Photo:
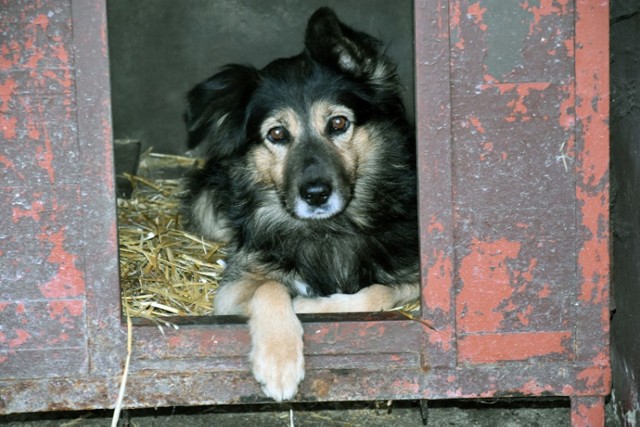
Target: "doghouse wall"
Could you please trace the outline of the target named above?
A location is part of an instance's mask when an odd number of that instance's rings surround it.
[[[396,313],[351,318],[304,320],[307,375],[297,400],[308,401],[492,398],[515,396],[571,396],[573,425],[603,425],[605,395],[609,394],[609,174],[608,3],[601,0],[505,2],[501,0],[423,0],[416,2],[417,138],[421,189],[420,208],[423,278],[422,313],[417,322]],[[0,0],[0,212],[0,413],[112,407],[116,400],[127,353],[127,330],[120,317],[111,112],[105,0]],[[179,329],[134,326],[124,408],[265,402],[258,383],[252,378],[247,359],[251,340],[245,324],[182,325]],[[619,216],[627,219],[627,289],[633,289],[637,211],[629,210]],[[633,132],[616,155],[625,173],[635,179]],[[618,359],[629,363],[628,385],[633,385],[637,350],[623,334]],[[617,322],[636,327],[632,300],[619,293]],[[622,207],[638,206],[634,179],[621,180]],[[270,8],[269,24],[279,17],[289,22],[285,9],[266,1],[249,9],[255,12]],[[148,17],[139,0],[128,14]],[[149,99],[143,105],[147,110],[161,102]],[[620,38],[631,48],[633,33]],[[224,2],[211,0],[224,16]],[[371,12],[375,2],[360,2]],[[623,88],[620,99],[635,92]],[[171,17],[181,12],[165,8]]]
[[[320,6],[331,6],[346,23],[381,38],[389,48],[388,52],[399,64],[399,74],[406,88],[406,103],[409,111],[413,111],[413,5],[411,0],[388,1],[384,0],[319,0],[303,1],[281,0],[269,1],[247,0],[190,0],[186,8],[184,2],[172,0],[108,0],[107,9],[112,88],[113,124],[115,137],[141,140],[143,149],[152,146],[156,152],[183,153],[186,149],[182,116],[186,92],[195,84],[213,74],[220,67],[228,63],[250,64],[260,68],[277,57],[292,56],[302,51],[304,29],[309,16]]]
[[[640,53],[640,1],[636,0],[612,1],[611,16],[611,145],[613,196],[612,229],[614,234],[613,245],[614,262],[613,267],[614,298],[616,309],[612,322],[612,366],[614,378],[614,396],[620,414],[632,425],[640,425],[640,312],[638,308],[640,304],[640,131],[640,64],[638,60]]]

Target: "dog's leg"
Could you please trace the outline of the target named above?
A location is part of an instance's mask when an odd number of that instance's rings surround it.
[[[266,282],[257,288],[249,304],[249,324],[252,341],[251,358],[254,377],[262,384],[264,393],[275,400],[279,401],[291,399],[297,392],[298,383],[304,378],[303,342],[302,338],[303,332],[302,326],[293,309],[291,298],[285,286],[276,282]]]
[[[248,316],[252,345],[250,357],[254,377],[261,383],[265,394],[277,401],[291,399],[296,393],[299,382],[304,378],[303,339],[303,331],[302,326],[293,309],[291,297],[285,285],[272,281],[264,282],[249,280],[240,280],[227,283],[220,288],[215,300],[217,314],[238,314]]]
[[[262,281],[248,280],[239,280],[230,282],[224,284],[218,288],[214,301],[214,310],[216,315],[238,315],[249,316],[249,302],[253,297],[257,288],[263,283]]]
[[[314,298],[298,297],[294,299],[294,308],[296,313],[326,313],[349,312],[374,312],[386,310],[401,306],[409,302],[416,300],[420,295],[420,285],[416,283],[414,284],[409,284],[390,286],[376,284],[365,288],[354,294],[334,294],[327,297],[318,297]]]

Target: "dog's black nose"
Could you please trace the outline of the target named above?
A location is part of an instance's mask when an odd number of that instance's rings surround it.
[[[301,186],[300,190],[300,194],[303,200],[307,203],[312,206],[320,206],[327,202],[331,194],[332,190],[331,186],[329,184],[322,182],[312,182]]]

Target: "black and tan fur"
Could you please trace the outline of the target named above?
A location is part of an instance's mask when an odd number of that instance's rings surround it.
[[[296,57],[277,59],[260,70],[247,66],[229,65],[190,91],[186,116],[190,148],[202,143],[209,145],[207,165],[192,177],[186,206],[192,227],[211,239],[228,242],[232,251],[215,302],[216,314],[240,314],[248,317],[252,341],[251,358],[254,376],[263,386],[264,393],[278,401],[293,398],[304,375],[302,327],[295,313],[377,311],[400,305],[419,297],[419,283],[414,134],[405,114],[394,64],[386,57],[379,40],[343,25],[329,8],[316,10],[307,26],[304,51]]]

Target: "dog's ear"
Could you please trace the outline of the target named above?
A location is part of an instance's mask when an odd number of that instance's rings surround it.
[[[203,142],[208,142],[210,153],[219,158],[227,157],[238,151],[245,144],[245,133],[244,129],[245,111],[250,98],[257,85],[258,79],[258,71],[253,67],[238,65],[228,65],[219,72],[194,87],[187,95],[187,106],[184,117],[188,135],[187,144],[190,150]]]
[[[305,46],[310,56],[321,64],[338,69],[357,78],[363,78],[374,84],[385,86],[390,85],[397,85],[396,67],[385,54],[382,43],[377,39],[365,33],[357,31],[343,24],[330,8],[324,7],[319,9],[310,17],[305,34]]]

